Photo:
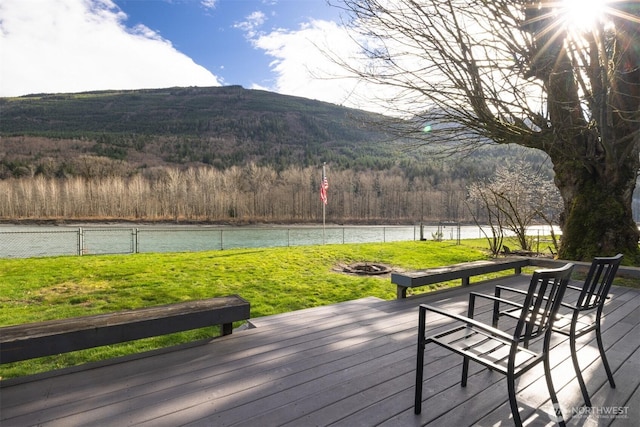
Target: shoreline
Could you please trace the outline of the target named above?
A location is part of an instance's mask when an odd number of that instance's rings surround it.
[[[162,219],[155,220],[141,219],[113,218],[105,218],[101,219],[95,218],[60,219],[61,218],[36,218],[14,219],[0,218],[0,225],[48,226],[103,225],[145,225],[150,226],[159,225],[191,225],[237,227],[246,226],[322,226],[322,222],[312,221],[299,221],[295,222],[287,221],[226,220],[222,221],[204,220],[190,220],[182,219],[178,220]],[[392,222],[381,219],[379,220],[355,220],[339,222],[327,222],[326,226],[332,227],[339,226],[419,226],[420,224],[434,226],[441,224],[453,224],[448,221],[437,222],[439,221],[427,222],[396,221]],[[460,223],[461,226],[474,224]]]

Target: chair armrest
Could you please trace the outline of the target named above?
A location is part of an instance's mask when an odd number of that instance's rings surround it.
[[[574,311],[579,309],[579,307],[577,305],[564,302],[560,302],[562,303],[560,304],[562,307],[570,309]]]
[[[488,299],[493,301],[502,303],[516,307],[521,308],[523,308],[523,305],[514,301],[505,299],[491,295],[484,294],[473,292],[470,293],[470,299],[472,294],[475,297],[480,297]]]
[[[423,304],[420,305],[420,313],[423,317],[425,315],[427,310],[454,319],[490,333],[494,335],[502,338],[506,340],[513,341],[514,337],[498,329],[473,319],[460,315],[443,310],[439,308]]]
[[[513,288],[501,285],[497,285],[496,288],[496,290],[502,290],[511,292],[523,295],[527,295],[527,291],[523,291],[523,290]]]
[[[582,292],[584,288],[576,286],[572,285],[567,285],[567,289],[570,289],[578,292]],[[611,296],[608,294],[603,297],[606,299],[611,299]]]

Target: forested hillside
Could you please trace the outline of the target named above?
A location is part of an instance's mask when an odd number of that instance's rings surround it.
[[[2,148],[0,152],[0,177],[19,176],[29,172],[23,168],[38,169],[42,174],[73,175],[84,173],[77,170],[72,159],[81,156],[98,156],[125,162],[127,169],[165,165],[210,165],[222,169],[252,162],[280,169],[293,165],[303,167],[328,162],[339,168],[388,168],[398,153],[397,145],[389,144],[386,136],[370,127],[376,118],[373,114],[316,101],[234,86],[205,88],[175,88],[159,90],[114,91],[73,94],[39,95],[0,99]]]
[[[490,176],[498,165],[518,159],[532,163],[550,178],[550,165],[543,154],[517,147],[491,147],[463,156],[443,157],[392,139],[376,126],[383,116],[311,100],[233,86],[209,88],[173,88],[158,90],[110,91],[70,94],[43,94],[0,99],[0,219],[95,219],[304,222],[318,221],[322,212],[318,194],[321,166],[326,162],[330,184],[328,218],[335,222],[408,222],[435,220],[471,220],[465,205],[467,183]]]

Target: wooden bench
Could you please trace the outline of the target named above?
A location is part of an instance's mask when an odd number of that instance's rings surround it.
[[[476,261],[429,269],[403,273],[392,273],[391,280],[397,287],[397,299],[406,298],[407,289],[417,287],[453,280],[460,279],[463,286],[468,286],[470,282],[470,277],[490,273],[513,269],[516,275],[521,274],[521,269],[531,264],[529,259],[525,258],[517,258],[513,259],[503,259]]]
[[[96,315],[47,321],[2,327],[0,329],[0,364],[63,353],[167,334],[221,324],[221,335],[232,334],[232,322],[250,319],[250,303],[236,295],[229,296],[185,302]]]
[[[530,266],[544,268],[558,268],[567,263],[571,262],[575,264],[574,272],[585,273],[589,270],[592,262],[569,261],[559,260],[540,257],[513,257],[507,258],[468,262],[447,266],[402,273],[392,273],[391,280],[397,287],[397,299],[406,298],[406,293],[408,288],[418,287],[452,280],[461,279],[462,286],[468,286],[470,282],[470,277],[490,273],[513,269],[515,275],[519,275],[523,267]],[[636,279],[640,279],[640,267],[620,266],[617,273],[618,276]]]

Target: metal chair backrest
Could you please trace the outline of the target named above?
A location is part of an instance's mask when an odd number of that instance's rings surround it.
[[[558,311],[575,264],[569,263],[563,267],[554,269],[536,270],[533,275],[523,304],[523,308],[515,330],[514,339],[527,342],[532,339],[542,335],[551,328],[554,319]]]
[[[594,258],[576,304],[576,309],[580,311],[590,310],[603,304],[608,294],[617,271],[623,257],[622,253],[612,257],[598,257]]]

